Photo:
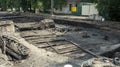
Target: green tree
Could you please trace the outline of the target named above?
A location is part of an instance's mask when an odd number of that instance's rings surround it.
[[[1,10],[6,10],[7,8],[7,0],[0,0],[0,7],[3,9]]]
[[[36,9],[40,9],[44,8],[42,9],[47,10],[51,9],[50,4],[51,6],[51,0],[0,0],[0,6],[3,10],[7,10],[8,8],[11,9],[15,8],[15,9],[19,11],[21,7],[21,9],[25,12],[28,11],[34,11],[34,13]],[[54,8],[60,8],[65,5],[66,1],[67,0],[54,0]]]
[[[42,9],[43,4],[41,0],[31,0],[31,8],[35,9],[33,10],[35,11],[37,9]]]
[[[87,2],[91,3],[95,3],[99,0],[81,0],[81,2]]]
[[[111,20],[115,20],[120,21],[119,17],[120,19],[120,0],[98,0],[97,4],[97,8],[99,12],[99,14],[107,19]]]
[[[54,8],[57,8],[55,9],[60,8],[64,6],[65,6],[66,2],[66,0],[54,0]],[[43,7],[45,11],[51,9],[51,0],[42,0],[43,4]]]

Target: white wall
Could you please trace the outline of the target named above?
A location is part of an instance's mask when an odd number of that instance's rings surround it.
[[[98,12],[96,8],[96,5],[95,4],[91,4],[89,5],[82,5],[82,15],[89,15],[98,14]]]
[[[86,5],[82,5],[82,13],[80,14],[85,15],[89,15],[98,14],[98,12],[96,8],[96,4],[95,4],[90,3]],[[75,1],[72,0],[68,1],[66,6],[61,9],[63,10],[57,9],[59,10],[54,10],[55,13],[60,13],[69,14],[73,13],[69,10],[69,4],[73,4],[71,5],[74,6],[77,4],[79,5],[80,3],[80,1],[77,2],[77,0]]]
[[[89,9],[88,5],[83,5],[82,8],[82,13],[80,14],[84,15],[88,15],[90,10]]]

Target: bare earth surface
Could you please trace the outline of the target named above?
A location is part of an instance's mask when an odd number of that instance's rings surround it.
[[[49,30],[33,30],[23,31],[19,31],[21,37],[27,37],[29,38],[21,38],[17,40],[19,40],[25,44],[24,46],[28,47],[30,49],[30,53],[28,58],[19,62],[20,63],[15,63],[12,65],[13,64],[9,62],[7,57],[5,56],[0,52],[0,67],[35,67],[64,67],[65,64],[72,64],[73,66],[74,67],[80,67],[80,66],[82,62],[87,60],[91,58],[93,58],[94,57],[90,55],[77,48],[78,49],[74,52],[70,52],[63,54],[58,54],[55,52],[51,50],[51,48],[44,49],[38,47],[40,46],[44,46],[46,45],[42,43],[40,44],[37,42],[41,42],[45,41],[47,42],[52,40],[57,39],[59,40],[64,38],[74,42],[76,43],[83,48],[88,50],[98,55],[110,49],[112,49],[120,46],[120,42],[119,37],[113,35],[115,34],[119,36],[120,30],[120,23],[112,23],[108,24],[108,22],[104,23],[99,23],[95,22],[90,24],[95,24],[99,26],[100,26],[100,30],[91,28],[78,27],[82,30],[76,31],[73,30],[68,32],[64,32]],[[43,18],[43,17],[38,15],[20,14],[15,15],[13,14],[5,14],[7,15],[2,15],[0,16],[1,18],[10,16],[23,16],[19,18],[12,18],[10,17],[9,20],[12,20],[16,23],[14,24],[18,26],[21,28],[27,28],[32,26],[34,22],[38,22],[42,20]],[[58,24],[57,28],[73,29],[77,28],[73,26],[61,25]],[[83,38],[84,33],[82,33],[86,30],[89,36],[88,38]],[[56,47],[58,46],[52,46],[55,48],[62,48],[67,47],[65,46],[69,44],[64,44],[64,46]],[[109,37],[109,40],[105,40],[104,37],[107,36]],[[74,49],[74,46],[73,48],[69,47],[72,49],[69,49],[70,50]],[[6,18],[4,19],[0,19],[1,20],[6,20]],[[32,36],[31,39],[28,36]],[[4,58],[6,59],[1,59],[1,57]],[[61,37],[56,37],[59,35]],[[114,34],[110,34],[113,33],[115,33]],[[74,57],[78,56],[77,57],[77,58]],[[102,32],[105,31],[104,33]],[[65,50],[60,50],[63,51]],[[78,21],[80,21],[79,19]],[[115,26],[112,26],[113,25]]]

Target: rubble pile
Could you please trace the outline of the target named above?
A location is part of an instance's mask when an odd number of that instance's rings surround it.
[[[81,67],[120,67],[120,52],[116,52],[112,53],[113,52],[107,52],[107,55],[106,57],[93,58],[86,61],[82,63]],[[104,54],[105,56],[106,54],[106,53]],[[110,54],[109,55],[109,53],[110,53]],[[111,55],[112,54],[114,55]]]
[[[116,65],[120,66],[120,52],[116,52],[114,56],[114,59],[113,60]]]
[[[100,58],[93,58],[87,61],[83,62],[84,63],[80,66],[83,67],[118,67],[112,63],[112,59],[106,58],[107,57],[102,57]]]
[[[0,46],[4,54],[8,54],[10,56],[14,59],[21,60],[27,57],[29,53],[29,49],[23,45],[25,43],[23,43],[19,40],[17,40],[21,37],[18,38],[18,36],[16,37],[15,35],[17,34],[2,34],[0,37]]]
[[[28,54],[29,53],[29,49],[22,44],[25,44],[20,41],[21,37],[20,38],[19,34],[15,33],[14,23],[12,21],[8,20],[6,21],[0,21],[1,22],[0,25],[0,33],[1,31],[0,36],[0,48],[1,48],[3,53],[6,54],[7,54],[13,58],[19,60],[23,59],[23,56],[25,58]]]
[[[17,23],[15,24],[15,28],[20,31],[33,30],[42,30],[50,28],[55,28],[55,24],[54,20],[50,19],[44,19],[39,22],[33,22],[21,23]]]
[[[55,25],[54,20],[50,19],[43,19],[45,20],[41,20],[41,22],[35,23],[33,26],[33,28],[40,29],[53,28],[55,28]]]
[[[14,23],[12,21],[8,20],[6,21],[0,21],[1,22],[0,25],[0,67],[12,67],[13,65],[14,64],[9,61],[14,61],[26,59],[28,56],[30,51],[27,47],[23,46],[26,44],[23,43],[24,39],[22,39],[18,33],[15,33]]]

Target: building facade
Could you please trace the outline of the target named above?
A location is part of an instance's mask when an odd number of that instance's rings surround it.
[[[67,0],[67,2],[66,6],[62,7],[62,9],[58,9],[56,10],[55,8],[54,12],[56,13],[60,13],[71,14],[72,12],[71,13],[71,8],[72,6],[76,6],[77,8],[77,5],[82,1],[80,0]]]
[[[58,9],[56,10],[55,8],[54,12],[56,13],[69,14],[73,14],[73,12],[71,10],[72,7],[76,7],[77,9],[76,14],[79,15],[91,15],[98,14],[98,12],[96,8],[96,4],[92,3],[85,2],[82,0],[67,0],[67,2],[66,6],[62,7],[62,9]]]

